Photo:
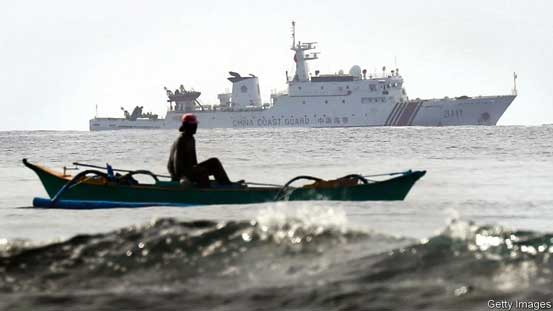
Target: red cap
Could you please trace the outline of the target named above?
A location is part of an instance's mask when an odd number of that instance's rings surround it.
[[[198,122],[197,118],[194,114],[190,113],[186,113],[185,115],[184,113],[181,119],[182,123],[194,124],[198,124]]]

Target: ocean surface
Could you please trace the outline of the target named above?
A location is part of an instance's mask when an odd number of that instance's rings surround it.
[[[490,310],[490,303],[513,303],[521,310],[552,309],[553,294],[553,126],[502,126],[492,127],[299,129],[199,130],[196,138],[199,160],[215,156],[221,160],[233,180],[282,184],[300,174],[333,179],[350,173],[373,174],[415,169],[428,171],[403,202],[286,202],[244,205],[224,205],[182,208],[168,207],[98,210],[54,210],[30,208],[33,196],[47,196],[35,174],[20,163],[22,158],[57,169],[76,161],[128,169],[147,169],[165,175],[169,148],[178,133],[173,131],[62,132],[58,131],[0,132],[0,310]]]

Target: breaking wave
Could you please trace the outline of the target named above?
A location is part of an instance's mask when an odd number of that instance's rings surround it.
[[[260,217],[256,220],[223,222],[203,221],[186,222],[171,218],[157,220],[147,225],[129,227],[103,234],[79,235],[65,241],[33,246],[24,241],[0,241],[0,309],[77,309],[82,310],[173,309],[185,307],[201,309],[216,307],[233,310],[251,310],[289,309],[300,310],[329,309],[336,310],[359,309],[396,310],[410,309],[445,310],[485,310],[489,300],[551,301],[553,235],[529,231],[513,231],[497,226],[479,226],[468,222],[454,221],[439,234],[424,241],[348,229],[341,223],[339,215],[333,215],[334,222],[325,223],[282,217]]]

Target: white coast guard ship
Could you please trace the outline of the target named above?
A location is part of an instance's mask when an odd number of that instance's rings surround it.
[[[258,77],[253,75],[243,76],[235,72],[229,72],[230,76],[228,80],[232,83],[232,93],[218,94],[219,105],[203,105],[197,100],[201,93],[193,90],[186,90],[182,85],[174,92],[165,88],[170,106],[164,119],[150,113],[143,114],[142,107],[135,107],[131,114],[124,110],[125,118],[95,118],[90,120],[90,130],[143,129],[175,129],[179,127],[182,114],[192,112],[197,115],[202,128],[264,128],[287,127],[356,127],[379,126],[446,126],[469,125],[495,125],[516,96],[516,74],[513,95],[446,98],[442,99],[411,100],[407,97],[403,80],[398,69],[387,72],[385,66],[381,75],[369,75],[358,66],[353,66],[347,74],[340,72],[336,74],[320,74],[317,70],[311,76],[308,66],[308,61],[318,59],[318,52],[311,52],[317,47],[315,42],[295,42],[295,26],[292,22],[292,35],[293,41],[291,49],[295,53],[294,58],[296,64],[295,73],[292,77],[287,77],[287,92],[272,94],[270,102],[263,104],[261,100]]]

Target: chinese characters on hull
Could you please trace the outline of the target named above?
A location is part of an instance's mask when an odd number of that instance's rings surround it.
[[[323,116],[311,120],[307,117],[293,118],[275,118],[277,117],[269,118],[260,118],[256,119],[250,118],[245,118],[231,121],[234,128],[255,127],[280,127],[303,126],[307,126],[311,124],[318,126],[324,126],[349,125],[349,117],[335,117]]]

